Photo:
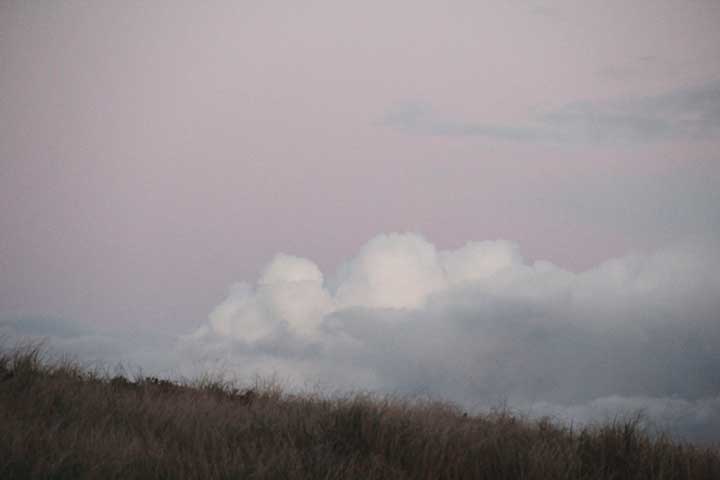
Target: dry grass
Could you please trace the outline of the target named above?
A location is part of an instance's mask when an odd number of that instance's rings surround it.
[[[591,479],[720,479],[720,454],[716,451],[645,435],[636,420],[614,423],[576,431],[546,421],[523,420],[506,413],[466,417],[457,407],[442,403],[410,401],[359,394],[334,399],[311,395],[293,396],[271,387],[239,390],[229,383],[211,379],[182,383],[150,378],[127,379],[84,370],[72,362],[48,361],[37,346],[0,353],[0,479],[37,478],[58,479],[111,478],[226,479],[232,478],[337,479]]]

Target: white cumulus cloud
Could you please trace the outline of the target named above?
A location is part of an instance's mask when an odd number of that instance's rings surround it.
[[[267,339],[284,332],[307,338],[318,336],[326,316],[355,308],[414,310],[425,309],[433,296],[472,284],[491,292],[513,285],[522,290],[524,282],[532,281],[533,275],[558,274],[559,270],[547,261],[528,267],[514,244],[504,241],[472,242],[457,250],[441,251],[422,237],[414,234],[390,234],[378,236],[367,243],[356,256],[340,267],[336,275],[335,287],[331,289],[324,282],[324,276],[316,264],[309,260],[285,254],[278,254],[265,268],[256,284],[239,283],[233,286],[224,302],[211,312],[209,328],[203,330],[250,343]],[[531,285],[532,289],[543,287]]]
[[[214,309],[207,324],[181,341],[180,351],[189,358],[210,359],[243,375],[276,374],[294,384],[430,395],[459,402],[470,409],[506,404],[532,414],[549,414],[581,422],[642,410],[659,426],[690,438],[720,439],[702,425],[720,425],[720,315],[720,264],[715,246],[686,245],[608,260],[584,272],[571,272],[546,261],[525,260],[516,244],[504,240],[472,242],[453,250],[440,250],[418,234],[385,234],[372,239],[326,278],[313,261],[283,254],[275,256],[254,284],[242,283],[231,288],[226,299]]]
[[[551,415],[579,423],[643,411],[651,422],[681,437],[705,441],[720,441],[720,254],[716,245],[685,245],[611,259],[583,272],[568,271],[548,261],[524,259],[517,245],[503,240],[472,242],[453,250],[441,250],[417,234],[388,234],[373,238],[335,271],[324,274],[313,261],[285,254],[276,255],[253,282],[237,282],[198,330],[183,336],[134,332],[88,336],[58,323],[50,333],[52,347],[90,359],[136,363],[149,373],[190,376],[213,370],[251,380],[255,375],[279,377],[289,388],[321,386],[325,391],[363,389],[440,398],[457,402],[474,411],[503,404],[533,415]],[[0,324],[5,334],[42,334],[49,322],[18,319]]]

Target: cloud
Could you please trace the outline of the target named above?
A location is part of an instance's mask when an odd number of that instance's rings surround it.
[[[149,375],[157,375],[174,377],[201,373],[202,369],[195,361],[183,361],[177,348],[178,337],[175,333],[159,331],[150,326],[130,328],[102,328],[60,317],[10,316],[0,318],[0,348],[11,348],[29,343],[41,343],[50,355],[69,356],[78,360],[86,367],[103,369],[112,368],[120,369],[116,373],[133,374],[139,371]]]
[[[328,293],[323,286],[323,275],[315,264],[308,260],[288,255],[280,254],[265,268],[256,288],[244,283],[234,285],[227,299],[210,314],[210,325],[213,331],[225,336],[255,342],[271,336],[281,331],[304,337],[311,335],[317,328],[324,315],[331,311],[331,300]]]
[[[78,323],[66,320],[60,320],[55,318],[40,316],[9,316],[0,318],[0,334],[16,336],[34,336],[43,335],[52,336],[58,338],[72,338],[87,333],[88,327]]]
[[[420,102],[411,102],[398,105],[387,112],[381,124],[414,134],[423,135],[458,136],[474,136],[511,141],[528,141],[558,143],[623,144],[644,143],[675,139],[692,139],[715,138],[720,134],[720,82],[712,82],[699,86],[681,88],[658,95],[635,98],[627,98],[601,102],[576,102],[557,110],[543,113],[525,125],[484,124],[452,120],[435,111],[430,105]]]
[[[285,333],[308,339],[321,338],[324,332],[324,319],[338,313],[359,309],[376,310],[419,311],[427,307],[435,294],[440,294],[470,282],[487,279],[522,262],[516,246],[507,242],[474,242],[454,251],[439,251],[422,237],[411,234],[379,235],[367,243],[354,258],[341,266],[331,287],[324,284],[324,278],[318,267],[309,260],[283,254],[277,255],[264,270],[255,286],[243,282],[233,286],[226,300],[211,312],[209,327],[213,332],[251,344]]]
[[[383,125],[398,129],[411,134],[441,136],[475,136],[514,141],[536,141],[543,140],[547,133],[537,126],[532,125],[524,126],[499,125],[470,123],[451,119],[435,111],[431,105],[424,102],[415,101],[413,102],[404,102],[394,106],[386,113],[380,123]]]
[[[720,441],[720,291],[720,251],[714,246],[690,244],[611,259],[583,272],[566,271],[550,262],[525,259],[517,245],[503,240],[471,242],[457,249],[441,250],[418,234],[383,234],[372,239],[334,272],[326,276],[312,260],[278,253],[261,272],[256,282],[237,282],[198,330],[181,335],[144,329],[78,334],[65,328],[60,320],[52,326],[51,347],[87,360],[141,367],[146,373],[188,377],[205,372],[222,372],[248,381],[257,375],[278,377],[288,388],[363,389],[448,399],[474,411],[505,404],[525,414],[553,416],[580,424],[642,411],[651,423],[682,438],[700,441]],[[0,327],[38,334],[37,322],[16,322]]]
[[[716,426],[720,420],[720,282],[717,251],[690,245],[612,259],[580,274],[564,270],[549,262],[524,260],[516,245],[505,241],[472,242],[456,250],[440,250],[419,235],[390,233],[370,240],[327,281],[312,261],[282,254],[273,259],[255,284],[241,283],[231,288],[227,298],[213,310],[208,323],[181,341],[183,356],[214,360],[244,375],[276,373],[294,383],[431,395],[455,400],[471,408],[489,407],[504,402],[530,413],[572,417],[577,421],[588,421],[610,413],[643,409],[653,421],[689,438],[709,439],[708,429],[701,429],[701,417]]]
[[[599,398],[582,405],[562,405],[539,402],[532,406],[533,413],[538,416],[546,416],[567,422],[584,423],[604,422],[631,417],[638,413],[643,417],[650,420],[648,426],[651,431],[672,432],[675,437],[698,442],[712,443],[717,441],[720,428],[720,395],[691,401],[676,397],[655,398],[651,397],[625,397],[615,395],[607,397]]]

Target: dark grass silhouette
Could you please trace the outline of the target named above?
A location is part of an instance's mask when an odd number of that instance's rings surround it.
[[[637,418],[578,430],[554,424],[549,420],[524,420],[505,412],[470,417],[451,404],[358,394],[331,398],[319,395],[290,395],[273,386],[241,390],[226,381],[207,379],[179,383],[153,378],[128,379],[91,372],[70,361],[50,361],[40,348],[33,346],[0,353],[0,479],[32,478],[51,479],[119,478],[216,479],[239,478],[336,479],[720,479],[720,454],[717,449],[703,448],[644,433]]]

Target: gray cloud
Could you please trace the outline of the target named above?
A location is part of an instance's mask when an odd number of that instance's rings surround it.
[[[212,311],[207,322],[191,334],[175,335],[149,331],[94,333],[88,336],[51,336],[51,346],[87,359],[141,366],[146,372],[190,376],[210,370],[251,380],[256,375],[277,377],[290,388],[364,389],[449,399],[476,411],[504,404],[529,415],[550,415],[580,424],[642,411],[653,425],[687,439],[718,442],[720,419],[720,255],[716,247],[688,245],[609,260],[581,273],[571,272],[545,261],[525,260],[516,245],[505,241],[472,242],[458,249],[442,251],[416,234],[389,234],[372,239],[328,279],[311,260],[279,253],[265,268],[256,282],[232,285],[225,300]]]
[[[530,141],[560,143],[624,144],[643,143],[663,140],[715,138],[720,134],[720,82],[712,82],[704,85],[679,89],[658,95],[635,98],[626,98],[603,102],[576,102],[557,110],[543,113],[525,125],[479,124],[453,120],[434,110],[430,105],[420,102],[410,102],[398,105],[385,114],[382,124],[414,134],[426,135],[475,136],[512,141]]]
[[[626,397],[614,395],[597,399],[583,405],[563,405],[538,402],[532,406],[534,415],[544,415],[567,421],[584,422],[610,421],[629,417],[628,411],[638,413],[651,421],[648,425],[651,431],[672,432],[675,437],[702,443],[716,443],[720,429],[720,396],[710,397],[692,401],[676,397]]]
[[[13,316],[0,318],[0,347],[9,348],[30,343],[41,343],[51,356],[69,356],[78,359],[86,368],[120,368],[120,373],[132,374],[139,371],[147,374],[176,377],[201,372],[194,362],[182,362],[176,348],[178,336],[170,332],[162,332],[150,327],[120,328],[101,328],[69,319],[58,317]]]
[[[88,326],[67,320],[40,316],[7,316],[0,319],[0,331],[8,335],[19,336],[23,335],[28,336],[40,336],[45,335],[57,338],[71,338],[88,333]]]
[[[381,124],[402,130],[408,133],[424,135],[471,136],[479,136],[506,140],[529,141],[542,139],[543,133],[534,126],[523,126],[495,125],[467,123],[444,117],[433,109],[428,103],[419,102],[404,102],[393,107],[385,115]]]
[[[569,272],[545,261],[527,262],[510,242],[477,242],[453,251],[440,251],[420,237],[410,234],[381,236],[372,240],[327,283],[311,261],[283,255],[271,262],[256,285],[238,284],[211,315],[209,323],[181,341],[186,356],[212,358],[248,376],[260,370],[279,374],[297,384],[323,384],[342,388],[364,388],[450,398],[470,408],[485,408],[504,403],[530,414],[551,414],[580,423],[643,410],[652,423],[684,437],[705,440],[720,438],[702,425],[717,425],[720,421],[720,324],[718,320],[720,284],[717,253],[690,246],[613,259],[582,273]]]

